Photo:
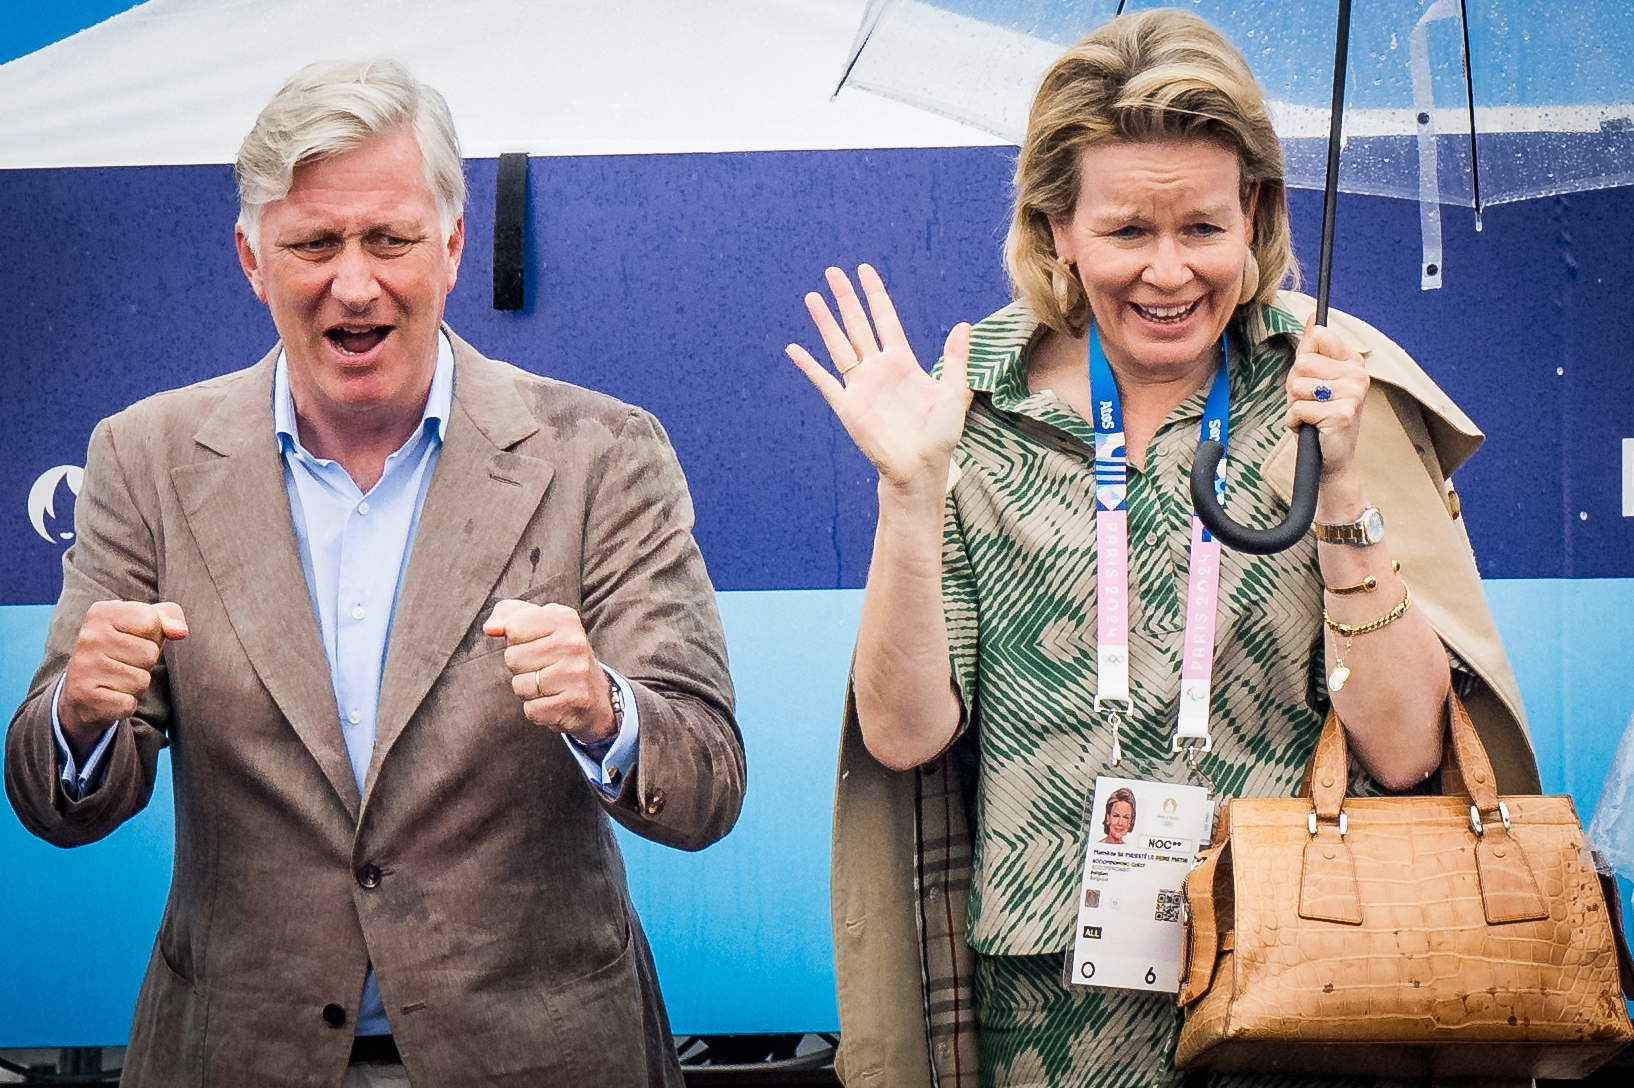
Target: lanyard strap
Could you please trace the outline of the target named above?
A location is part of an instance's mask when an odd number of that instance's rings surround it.
[[[1091,400],[1094,409],[1097,565],[1097,691],[1094,702],[1096,713],[1105,713],[1113,729],[1112,766],[1121,762],[1120,715],[1132,714],[1133,704],[1129,689],[1129,612],[1127,514],[1127,456],[1117,383],[1092,324],[1088,335]],[[1220,546],[1193,512],[1178,721],[1171,750],[1186,752],[1189,760],[1211,748],[1209,722],[1214,634],[1219,590]],[[1222,358],[1204,408],[1200,436],[1228,446],[1229,394],[1227,338],[1221,337]],[[1224,505],[1226,460],[1222,457],[1215,474],[1216,499]]]

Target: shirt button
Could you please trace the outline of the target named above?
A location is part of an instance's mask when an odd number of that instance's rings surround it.
[[[1158,456],[1162,456],[1166,455],[1168,451],[1165,443],[1160,443],[1155,447],[1155,452]]]
[[[355,876],[359,885],[366,889],[374,889],[380,885],[382,877],[382,870],[372,862],[361,865],[356,871]]]
[[[324,1006],[321,1013],[322,1018],[326,1024],[333,1028],[340,1028],[345,1025],[347,1017],[345,1009],[337,1004],[331,1003]]]
[[[1156,532],[1148,532],[1145,537],[1145,544],[1149,547],[1155,547],[1158,543],[1158,538]]]
[[[365,515],[370,512],[370,504],[366,501],[361,501],[357,508],[357,513]]]
[[[362,620],[365,615],[365,609],[360,604],[352,609],[352,617],[356,620]]]
[[[354,709],[348,713],[348,721],[352,724],[358,724],[361,719],[361,715],[359,711]]]

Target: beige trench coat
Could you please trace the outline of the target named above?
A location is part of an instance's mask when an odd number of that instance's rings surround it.
[[[848,695],[843,728],[832,842],[832,912],[842,1044],[838,1068],[848,1088],[973,1088],[977,1083],[976,1044],[971,994],[974,957],[965,942],[965,907],[969,886],[971,847],[954,758],[947,754],[911,772],[890,772],[866,752]],[[1415,588],[1414,598],[1440,637],[1480,679],[1464,702],[1490,755],[1502,794],[1536,793],[1541,789],[1518,688],[1487,604],[1450,476],[1483,442],[1483,434],[1398,345],[1364,322],[1334,309],[1329,324],[1361,351],[1373,383],[1366,399],[1358,454],[1370,497],[1386,519],[1392,553]],[[1266,463],[1268,476],[1286,500],[1291,494],[1296,448],[1291,431]],[[1295,292],[1283,292],[1278,305],[1295,314],[1313,312],[1314,300]]]

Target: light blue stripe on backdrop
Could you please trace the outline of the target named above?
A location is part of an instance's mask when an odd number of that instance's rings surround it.
[[[1634,710],[1634,579],[1487,579],[1483,584],[1524,697],[1532,740],[1539,760],[1544,791],[1571,793],[1585,826],[1590,821],[1621,736]]]
[[[750,768],[748,797],[738,828],[725,841],[699,854],[683,854],[622,835],[631,887],[655,951],[675,1031],[688,1034],[829,1030],[836,1028],[828,906],[829,829],[838,720],[850,650],[860,610],[859,590],[720,593]],[[30,838],[7,811],[0,820],[0,981],[0,1047],[117,1044],[126,1038],[131,1009],[159,917],[169,876],[171,807],[167,772],[148,810],[101,844],[64,852]],[[1485,584],[1526,700],[1546,790],[1571,792],[1586,822],[1634,699],[1634,579],[1613,580],[1492,580]],[[0,607],[0,708],[8,713],[23,693],[43,643],[49,607]],[[92,971],[61,971],[65,948]]]
[[[633,896],[655,952],[674,1031],[690,1034],[837,1030],[828,893],[829,829],[844,683],[861,604],[860,590],[727,592],[719,595],[749,765],[749,788],[740,822],[728,839],[699,854],[684,854],[620,832]],[[126,1038],[135,997],[158,925],[170,874],[173,814],[168,759],[164,759],[150,807],[103,842],[68,852],[28,836],[8,807],[0,815],[0,999],[0,1047],[121,1044]],[[50,606],[0,606],[0,711],[8,721],[40,659]],[[92,969],[63,971],[64,955]]]

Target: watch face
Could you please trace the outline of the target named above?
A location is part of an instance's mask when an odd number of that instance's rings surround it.
[[[1382,539],[1384,532],[1384,525],[1382,515],[1376,508],[1369,508],[1362,516],[1360,523],[1367,544],[1374,544]]]

